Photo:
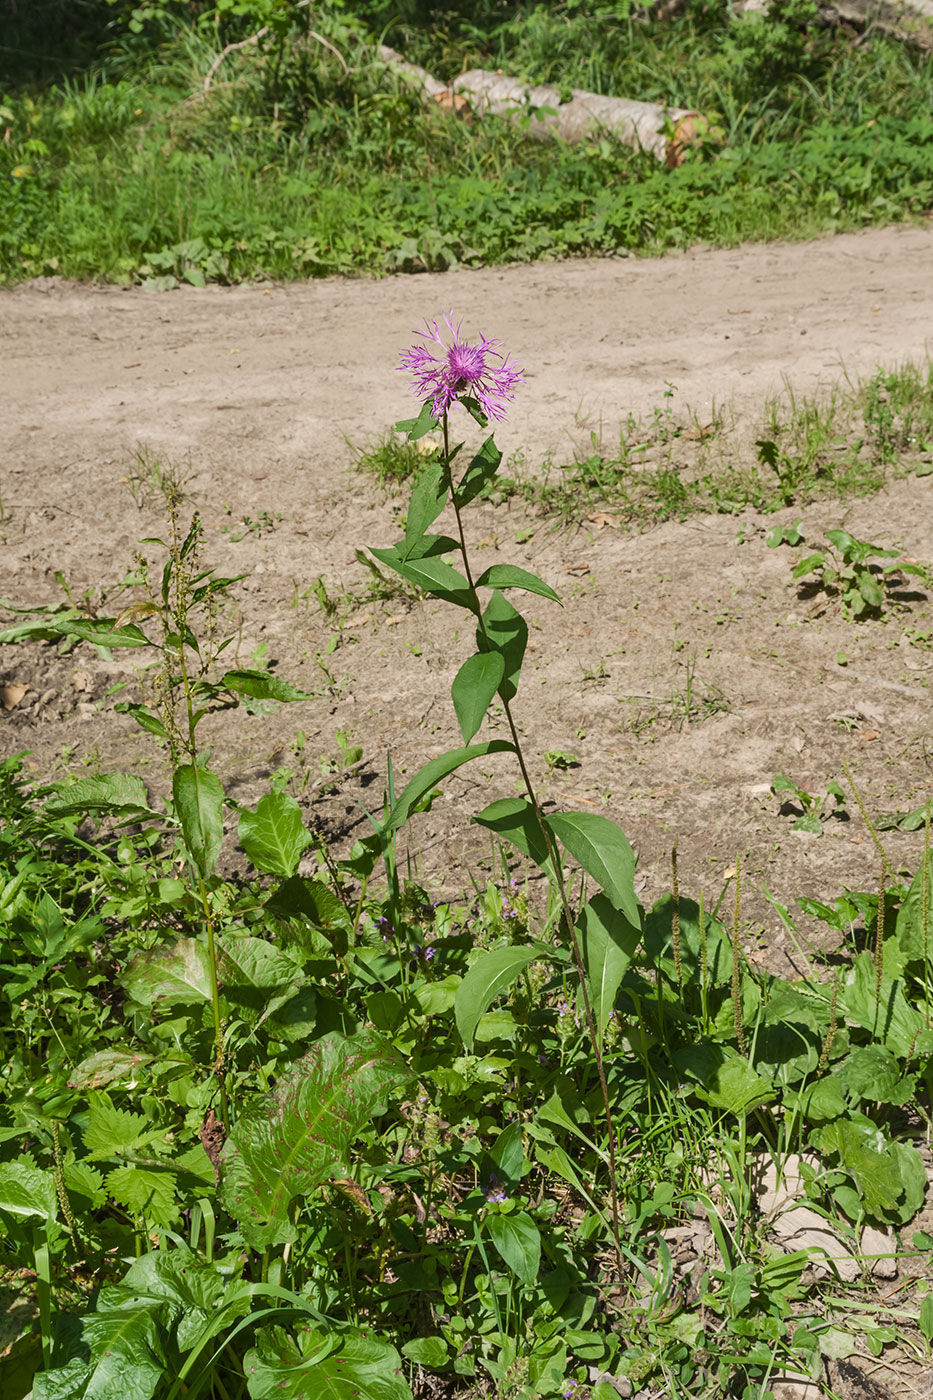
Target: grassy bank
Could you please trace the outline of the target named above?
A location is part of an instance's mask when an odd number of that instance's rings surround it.
[[[803,236],[919,215],[933,204],[933,75],[929,60],[882,36],[854,45],[852,35],[778,18],[734,16],[696,4],[674,21],[631,20],[572,6],[509,6],[505,18],[479,28],[450,16],[377,27],[375,15],[318,9],[312,33],[291,29],[281,44],[263,40],[227,54],[205,92],[205,79],[223,46],[241,32],[173,23],[135,37],[113,29],[90,63],[53,82],[18,81],[9,60],[0,117],[9,136],[0,147],[0,276],[8,280],[45,273],[123,281],[217,281],[405,271],[585,254],[654,253],[686,245]],[[708,116],[713,135],[672,171],[603,137],[579,147],[537,142],[502,118],[467,122],[425,106],[375,54],[382,37],[445,80],[469,66],[500,68],[517,76],[692,108]]]

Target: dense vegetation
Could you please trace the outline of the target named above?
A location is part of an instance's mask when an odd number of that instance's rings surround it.
[[[631,3],[435,5],[241,0],[212,7],[190,0],[64,6],[57,0],[26,6],[6,0],[0,65],[0,188],[0,275],[9,279],[44,273],[159,283],[391,271],[630,250],[656,252],[700,241],[719,243],[808,234],[906,217],[933,204],[933,69],[928,58],[880,34],[857,43],[852,32],[818,26],[812,0],[783,0],[768,17],[692,0],[675,20],[658,19]],[[676,170],[598,135],[582,147],[538,142],[505,118],[466,121],[426,104],[377,55],[382,40],[446,81],[467,67],[500,68],[521,78],[694,109],[706,118],[705,136]]]

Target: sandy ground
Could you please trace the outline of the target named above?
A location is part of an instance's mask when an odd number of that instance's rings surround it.
[[[622,417],[661,406],[666,385],[704,420],[717,405],[751,422],[786,377],[803,394],[928,352],[933,331],[933,231],[929,226],[875,230],[804,244],[699,251],[661,261],[613,259],[391,279],[155,293],[39,282],[0,295],[4,525],[0,596],[22,605],[62,597],[53,573],[62,572],[75,596],[122,579],[141,537],[165,532],[159,493],[132,489],[138,448],[187,470],[189,502],[206,520],[210,563],[251,576],[237,587],[239,664],[256,654],[318,697],[269,719],[243,718],[214,731],[215,757],[239,801],[254,800],[279,764],[291,766],[317,820],[339,840],[365,830],[354,776],[334,799],[319,796],[320,760],[336,754],[338,729],[363,746],[367,806],[384,784],[387,750],[403,774],[457,740],[448,685],[468,651],[460,620],[432,604],[370,603],[355,549],[391,542],[404,498],[387,499],[370,479],[350,470],[354,454],[412,408],[397,360],[420,320],[454,306],[470,330],[500,337],[528,374],[499,442],[506,452],[523,447],[528,464],[587,450],[590,430],[611,443]],[[562,592],[564,608],[527,598],[533,638],[516,707],[532,752],[571,751],[581,764],[565,774],[534,765],[547,796],[617,817],[639,851],[643,898],[653,898],[666,886],[670,844],[678,835],[682,888],[717,896],[738,852],[746,869],[747,912],[766,924],[766,943],[777,953],[785,936],[756,888],[762,880],[782,902],[875,884],[877,862],[856,808],[817,838],[794,834],[767,786],[779,770],[815,789],[849,763],[872,811],[917,806],[930,792],[930,652],[906,643],[909,631],[931,626],[928,601],[883,624],[853,625],[831,611],[813,619],[790,586],[788,550],[767,550],[763,534],[774,518],[705,516],[639,533],[606,527],[555,533],[550,523],[487,505],[474,508],[472,528],[481,561],[510,560],[535,569]],[[107,665],[89,647],[62,659],[50,646],[0,647],[0,676],[31,689],[0,721],[3,749],[31,748],[37,771],[86,771],[93,762],[140,771],[158,788],[165,780],[162,759],[127,718],[114,714],[108,688],[133,675],[123,658]],[[834,524],[933,562],[933,478],[911,479],[855,505],[825,502],[802,513],[809,540]],[[467,888],[464,863],[489,852],[465,818],[515,782],[501,759],[458,780],[412,835],[427,870]],[[697,695],[720,694],[728,709],[678,729],[671,699],[684,694],[691,665]],[[345,620],[329,621],[306,590],[322,575]],[[892,860],[914,865],[919,837],[891,835]],[[268,528],[250,531],[237,522],[265,514]],[[299,728],[308,738],[300,756],[288,751]]]
[[[252,804],[284,765],[313,822],[340,848],[368,829],[359,803],[379,806],[389,752],[401,775],[458,741],[448,687],[470,646],[460,618],[430,603],[370,599],[356,549],[392,542],[404,497],[390,498],[352,467],[355,453],[412,410],[396,361],[419,321],[454,306],[470,330],[500,337],[528,374],[500,444],[525,451],[527,466],[588,451],[590,430],[610,444],[626,414],[651,412],[675,384],[677,405],[706,422],[718,405],[753,428],[765,398],[789,378],[801,394],[927,354],[933,337],[933,229],[883,229],[806,244],[695,252],[661,261],[606,260],[404,278],[158,293],[42,282],[0,293],[2,493],[0,597],[22,606],[61,598],[56,571],[95,603],[126,574],[140,538],[165,533],[164,510],[137,457],[174,463],[188,476],[184,512],[202,511],[210,560],[226,573],[246,573],[229,620],[240,665],[259,660],[316,695],[271,717],[228,716],[209,735],[230,796]],[[876,884],[879,862],[854,802],[817,837],[797,834],[768,786],[779,771],[816,790],[849,764],[871,812],[915,807],[931,795],[933,651],[910,640],[933,625],[930,601],[921,597],[885,622],[859,626],[801,603],[789,578],[789,552],[764,547],[772,516],[705,516],[644,531],[604,523],[562,532],[514,507],[476,506],[470,526],[482,565],[500,558],[532,567],[562,592],[564,609],[528,598],[531,642],[516,707],[542,791],[549,799],[616,817],[640,853],[639,890],[647,902],[667,888],[671,844],[678,837],[681,891],[715,900],[741,855],[750,953],[785,971],[796,957],[762,887],[791,908],[801,893],[825,898]],[[157,793],[167,785],[164,758],[113,704],[140,689],[131,663],[33,644],[0,648],[0,685],[30,687],[0,719],[0,755],[28,748],[36,775],[117,768],[140,773]],[[412,828],[411,856],[434,886],[461,895],[489,862],[489,847],[466,819],[488,801],[514,791],[517,774],[501,758],[449,781],[444,798]],[[835,524],[933,564],[933,477],[911,477],[867,501],[820,504],[801,513],[809,540]],[[832,1378],[843,1397],[921,1394],[928,1378],[901,1358],[872,1377],[853,1361]],[[327,793],[321,771],[338,752],[337,732],[363,747],[363,762]],[[895,833],[884,838],[894,865],[915,869],[922,837]],[[575,753],[579,767],[548,772],[546,750]],[[339,611],[329,620],[311,589],[320,576]],[[699,702],[691,722],[677,722],[689,683]]]

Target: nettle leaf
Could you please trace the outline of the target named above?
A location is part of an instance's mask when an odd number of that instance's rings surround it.
[[[635,857],[630,844],[621,829],[609,819],[593,813],[566,812],[547,815],[544,820],[553,833],[600,886],[612,902],[634,926],[641,928],[642,910],[634,890]]]
[[[205,939],[181,938],[170,944],[164,944],[136,955],[120,974],[119,982],[132,1000],[148,1009],[160,1003],[189,1005],[212,1000],[208,945]]]
[[[325,1333],[312,1328],[299,1328],[297,1337],[290,1336],[283,1329],[267,1327],[257,1330],[256,1343],[244,1356],[243,1367],[251,1400],[306,1400],[312,1396],[321,1400],[412,1400],[412,1393],[402,1374],[402,1360],[394,1347],[370,1334],[363,1335],[356,1331]]]
[[[560,604],[560,598],[556,591],[537,576],[519,567],[505,564],[496,564],[488,568],[476,581],[475,587],[508,588],[517,588],[537,594]]]
[[[105,1181],[106,1190],[113,1200],[135,1216],[143,1216],[151,1225],[167,1230],[179,1216],[176,1198],[174,1173],[166,1163],[166,1168],[158,1169],[127,1164],[116,1168],[107,1174]]]
[[[381,1108],[388,1090],[407,1081],[410,1072],[393,1050],[376,1038],[362,1033],[351,1039],[332,1034],[315,1043],[303,1058],[284,1074],[273,1092],[264,1097],[236,1123],[225,1145],[221,1161],[221,1198],[226,1209],[236,1218],[247,1241],[259,1249],[294,1236],[287,1209],[296,1196],[308,1196],[329,1179],[350,1174],[348,1156],[351,1143]]]
[[[20,1219],[32,1218],[49,1222],[56,1220],[57,1199],[53,1174],[21,1162],[0,1162],[0,1212]]]
[[[455,491],[458,508],[462,508],[474,499],[495,476],[502,459],[502,454],[496,446],[493,437],[489,436],[483,443],[464,473]]]
[[[76,1161],[67,1164],[62,1168],[66,1189],[71,1194],[82,1196],[89,1202],[90,1208],[96,1210],[106,1202],[103,1173],[86,1161]]]
[[[623,978],[641,938],[641,928],[631,923],[604,895],[595,895],[580,912],[576,926],[579,932],[587,978],[589,996],[599,1037],[602,1038],[614,1007],[616,997]]]
[[[501,683],[504,672],[504,660],[499,653],[476,653],[467,660],[460,669],[452,684],[452,699],[464,742],[468,744],[481,726],[489,706]]]
[[[95,1097],[90,1106],[87,1123],[83,1131],[84,1146],[96,1156],[113,1157],[138,1146],[151,1129],[152,1125],[144,1115],[115,1107],[102,1097]]]
[[[173,796],[177,815],[180,820],[184,842],[193,863],[204,879],[210,875],[219,855],[223,838],[222,806],[223,802],[223,787],[218,777],[207,769],[194,765],[182,765],[173,773]]]
[[[295,873],[303,852],[313,840],[304,825],[300,806],[296,800],[286,793],[277,792],[264,795],[259,801],[255,812],[245,811],[241,813],[238,826],[238,839],[253,865],[264,872],[289,877]]]

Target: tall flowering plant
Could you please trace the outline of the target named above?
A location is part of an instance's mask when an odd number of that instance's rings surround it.
[[[413,442],[440,430],[443,448],[414,478],[404,537],[392,546],[371,550],[375,557],[432,596],[474,615],[476,649],[465,659],[453,680],[451,694],[464,745],[427,762],[413,777],[388,812],[383,830],[386,837],[403,826],[439,781],[473,759],[508,753],[518,762],[525,795],[493,802],[473,818],[541,867],[559,904],[561,932],[578,975],[582,1003],[599,1075],[608,1137],[612,1217],[617,1248],[619,1241],[615,1135],[602,1044],[622,979],[642,934],[643,912],[634,890],[635,857],[624,833],[609,818],[586,812],[545,812],[537,797],[513,713],[528,636],[527,623],[506,595],[526,591],[559,603],[557,592],[539,576],[511,564],[494,564],[476,577],[471,563],[464,526],[464,510],[496,476],[503,455],[488,435],[463,470],[455,470],[464,444],[450,442],[451,414],[463,410],[485,431],[491,419],[502,422],[525,375],[496,340],[482,336],[474,343],[463,338],[462,323],[451,311],[417,331],[417,342],[402,354],[399,367],[410,374],[412,392],[421,403],[420,415],[395,425]],[[533,941],[523,948],[495,949],[475,961],[456,994],[455,1017],[467,1050],[471,1049],[480,1017],[533,959],[565,964],[568,954],[559,946]],[[574,857],[600,889],[578,911],[572,908],[564,872],[567,855]],[[509,737],[474,742],[497,696],[506,720]],[[435,523],[446,514],[452,533],[437,533]]]

